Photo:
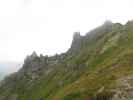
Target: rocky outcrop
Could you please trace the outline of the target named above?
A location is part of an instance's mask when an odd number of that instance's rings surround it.
[[[48,56],[38,55],[34,52],[29,56],[26,57],[23,67],[17,72],[13,74],[8,77],[1,83],[0,90],[0,100],[12,100],[11,98],[19,100],[38,100],[42,99],[55,100],[77,100],[75,99],[82,100],[133,100],[133,75],[133,63],[132,65],[133,57],[133,45],[132,47],[133,36],[132,34],[133,32],[131,23],[127,25],[114,24],[108,21],[101,26],[91,31],[84,36],[80,36],[80,32],[75,32],[73,38],[72,44],[70,49],[65,53],[61,54],[57,54],[53,56]]]
[[[77,52],[82,46],[83,40],[83,36],[80,35],[80,32],[75,32],[73,36],[72,44],[70,50],[69,48],[69,52]]]

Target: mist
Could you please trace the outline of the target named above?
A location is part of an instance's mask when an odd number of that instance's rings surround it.
[[[0,1],[0,43],[1,47],[0,54],[0,61],[4,60],[5,61],[15,61],[22,62],[24,59],[26,55],[31,54],[31,52],[35,51],[39,54],[41,53],[45,55],[54,55],[55,53],[59,53],[67,51],[71,44],[72,40],[73,33],[76,31],[81,31],[79,32],[83,35],[90,30],[100,25],[106,20],[110,20],[113,22],[118,22],[125,23],[133,18],[133,14],[131,13],[133,9],[133,1],[129,0],[110,0],[112,1],[104,0],[99,0],[101,1],[93,0],[55,0],[11,0],[3,0],[5,1]]]
[[[0,80],[4,79],[4,77],[8,76],[13,73],[18,71],[22,66],[22,63],[14,62],[4,61],[2,62],[1,60],[0,65]]]

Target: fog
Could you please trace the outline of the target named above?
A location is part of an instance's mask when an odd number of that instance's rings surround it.
[[[13,62],[9,62],[5,61],[6,62],[0,62],[0,80],[1,80],[6,76],[7,76],[13,73],[18,71],[22,66],[22,63]]]
[[[13,62],[23,62],[23,61],[26,56],[26,55],[31,54],[35,50],[38,54],[42,53],[44,55],[49,54],[47,55],[52,55],[56,53],[58,53],[65,52],[70,46],[72,40],[73,32],[78,31],[80,31],[83,35],[90,30],[100,25],[106,20],[110,20],[113,22],[120,22],[124,24],[125,23],[129,20],[133,19],[133,5],[132,7],[133,1],[131,0],[1,0],[0,3],[0,47],[1,45],[0,54],[0,61]],[[0,68],[4,68],[2,64]],[[10,68],[13,69],[13,67]]]
[[[12,61],[23,61],[23,60],[27,54],[31,54],[31,52],[35,51],[39,54],[41,53],[45,54],[52,55],[56,53],[65,52],[70,46],[72,40],[73,32],[78,31],[80,31],[82,35],[83,34],[95,27],[102,24],[105,20],[112,20],[113,22],[117,22],[126,23],[128,19],[129,20],[133,18],[133,13],[131,13],[133,10],[133,5],[132,7],[133,1],[131,0],[98,0],[100,1],[92,0],[1,0],[0,3],[0,43],[1,47],[0,52],[0,61],[2,60],[7,61],[5,60]]]

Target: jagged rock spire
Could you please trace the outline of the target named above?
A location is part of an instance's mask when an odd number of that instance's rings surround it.
[[[36,52],[35,51],[31,54],[31,58],[34,58],[38,56]]]
[[[112,25],[113,24],[112,21],[108,20],[107,19],[104,23],[104,25]]]
[[[29,57],[28,55],[24,61],[25,64],[28,63],[37,57],[38,57],[37,53],[34,51]]]
[[[82,35],[81,37],[80,32],[75,32],[73,36],[72,44],[70,50],[68,51],[72,52],[76,50],[78,50],[78,48],[80,48],[82,44]]]
[[[74,41],[81,38],[80,32],[75,32],[73,36],[73,41]]]

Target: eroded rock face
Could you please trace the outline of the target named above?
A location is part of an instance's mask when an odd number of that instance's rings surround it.
[[[73,36],[73,41],[75,41],[81,38],[82,36],[81,37],[80,32],[75,32]]]
[[[18,72],[12,75],[3,81],[4,82],[0,89],[1,95],[0,100],[18,100],[17,95],[20,99],[22,96],[22,100],[40,100],[45,98],[47,99],[52,98],[49,100],[62,100],[67,97],[73,100],[79,99],[82,100],[133,100],[133,76],[128,76],[129,74],[133,75],[132,66],[132,60],[133,62],[132,56],[133,54],[132,49],[133,51],[132,41],[122,42],[119,39],[123,41],[127,38],[126,34],[125,38],[121,37],[125,32],[121,31],[121,26],[117,24],[117,27],[113,25],[113,27],[111,22],[107,22],[102,26],[97,28],[89,33],[91,35],[81,36],[79,32],[75,32],[73,39],[71,48],[66,53],[59,55],[52,56],[50,57],[41,55],[39,56],[34,52],[32,55],[27,57],[21,70]],[[117,48],[113,48],[119,41],[122,45]],[[133,32],[131,30],[130,34],[126,33],[131,37]],[[129,42],[129,48],[126,47]],[[101,54],[100,51],[104,51]],[[10,99],[6,99],[9,97],[10,95]],[[30,96],[36,96],[33,98]],[[120,36],[117,34],[122,34]],[[123,43],[125,44],[123,47]],[[69,99],[64,99],[65,100]]]
[[[43,56],[42,53],[39,57],[36,53],[37,52],[33,52],[29,57],[28,55],[24,62],[23,67],[23,68],[19,70],[19,76],[21,77],[25,77],[25,76],[32,80],[36,80],[40,78],[40,77],[44,75],[44,76],[47,75],[52,71],[53,67],[64,59],[65,55],[61,54],[63,55],[59,55],[57,54],[55,55],[50,57],[46,56]]]
[[[133,100],[133,88],[131,84],[131,81],[133,81],[133,76],[125,76],[127,77],[123,77],[116,81],[120,82],[119,83],[119,88],[115,90],[116,93],[115,94],[111,100]]]
[[[131,89],[124,91],[117,91],[117,92],[113,97],[111,100],[133,100],[133,90],[129,90]]]
[[[69,51],[70,52],[76,52],[78,50],[82,47],[83,39],[83,38],[80,34],[80,32],[75,32],[73,36],[73,39],[71,47]]]

